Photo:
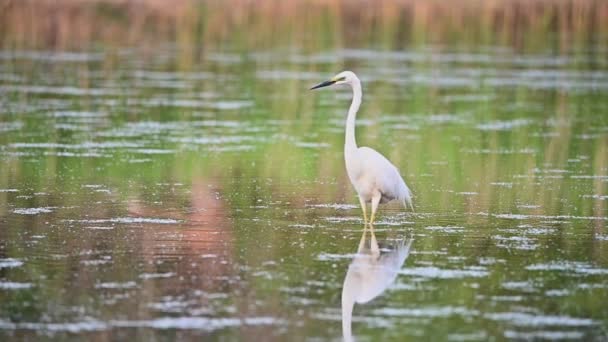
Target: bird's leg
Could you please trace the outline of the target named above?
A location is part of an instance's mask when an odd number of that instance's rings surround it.
[[[376,212],[381,198],[381,194],[378,193],[373,196],[371,202],[372,212],[370,221],[370,225],[372,225],[373,224]]]
[[[364,221],[364,228],[367,224],[367,219],[366,206],[365,199],[364,201],[363,197],[359,196],[360,205],[361,205],[363,211]]]

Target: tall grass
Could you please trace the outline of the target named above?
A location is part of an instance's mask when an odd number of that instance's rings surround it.
[[[461,44],[498,44],[512,46],[518,49],[531,49],[550,40],[554,49],[561,52],[568,51],[572,44],[608,42],[608,2],[600,0],[499,0],[490,1],[470,0],[451,1],[428,0],[404,0],[356,1],[338,0],[285,1],[275,0],[256,1],[244,0],[210,1],[181,0],[171,1],[149,0],[18,0],[0,0],[0,41],[5,48],[35,48],[78,49],[97,44],[122,46],[126,45],[153,46],[157,42],[174,42],[183,48],[216,48],[237,43],[239,47],[296,46],[305,49],[318,49],[328,45],[355,46],[372,42],[386,48],[402,48],[410,44],[457,42]]]

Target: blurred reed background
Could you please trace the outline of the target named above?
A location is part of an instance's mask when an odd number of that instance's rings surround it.
[[[418,44],[440,44],[457,41],[459,45],[503,45],[530,52],[545,46],[546,40],[551,40],[554,51],[567,52],[573,45],[580,46],[608,43],[608,25],[604,25],[608,17],[608,2],[600,0],[462,0],[456,1],[424,0],[343,1],[337,0],[287,1],[273,0],[257,1],[235,0],[221,1],[101,0],[1,0],[0,5],[0,38],[5,48],[51,47],[59,50],[89,48],[93,45],[114,46],[153,45],[157,42],[173,41],[177,46],[201,53],[207,48],[217,49],[229,42],[238,41],[244,49],[284,46],[296,46],[309,51],[329,47],[366,45],[372,43],[378,47],[401,48]]]

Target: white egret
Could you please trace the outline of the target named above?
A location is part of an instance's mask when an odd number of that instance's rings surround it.
[[[372,225],[379,203],[384,203],[394,200],[399,200],[407,210],[407,204],[413,209],[411,192],[395,166],[380,153],[369,147],[358,147],[355,138],[355,119],[362,100],[361,84],[359,79],[352,71],[344,71],[334,76],[331,80],[323,82],[311,88],[311,90],[336,84],[336,85],[345,84],[350,85],[353,91],[353,96],[346,121],[344,154],[347,172],[348,176],[358,195],[363,212],[365,222],[367,222],[367,216],[366,203],[371,203],[371,218],[369,222]]]

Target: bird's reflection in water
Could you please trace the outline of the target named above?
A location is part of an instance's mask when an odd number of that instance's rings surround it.
[[[400,239],[387,244],[388,252],[384,247],[381,251],[374,233],[373,226],[371,230],[364,229],[356,254],[348,268],[342,291],[342,324],[344,341],[353,341],[351,329],[353,308],[355,303],[363,304],[368,302],[380,295],[394,282],[399,271],[409,254],[413,239]],[[367,240],[368,231],[370,236]]]

